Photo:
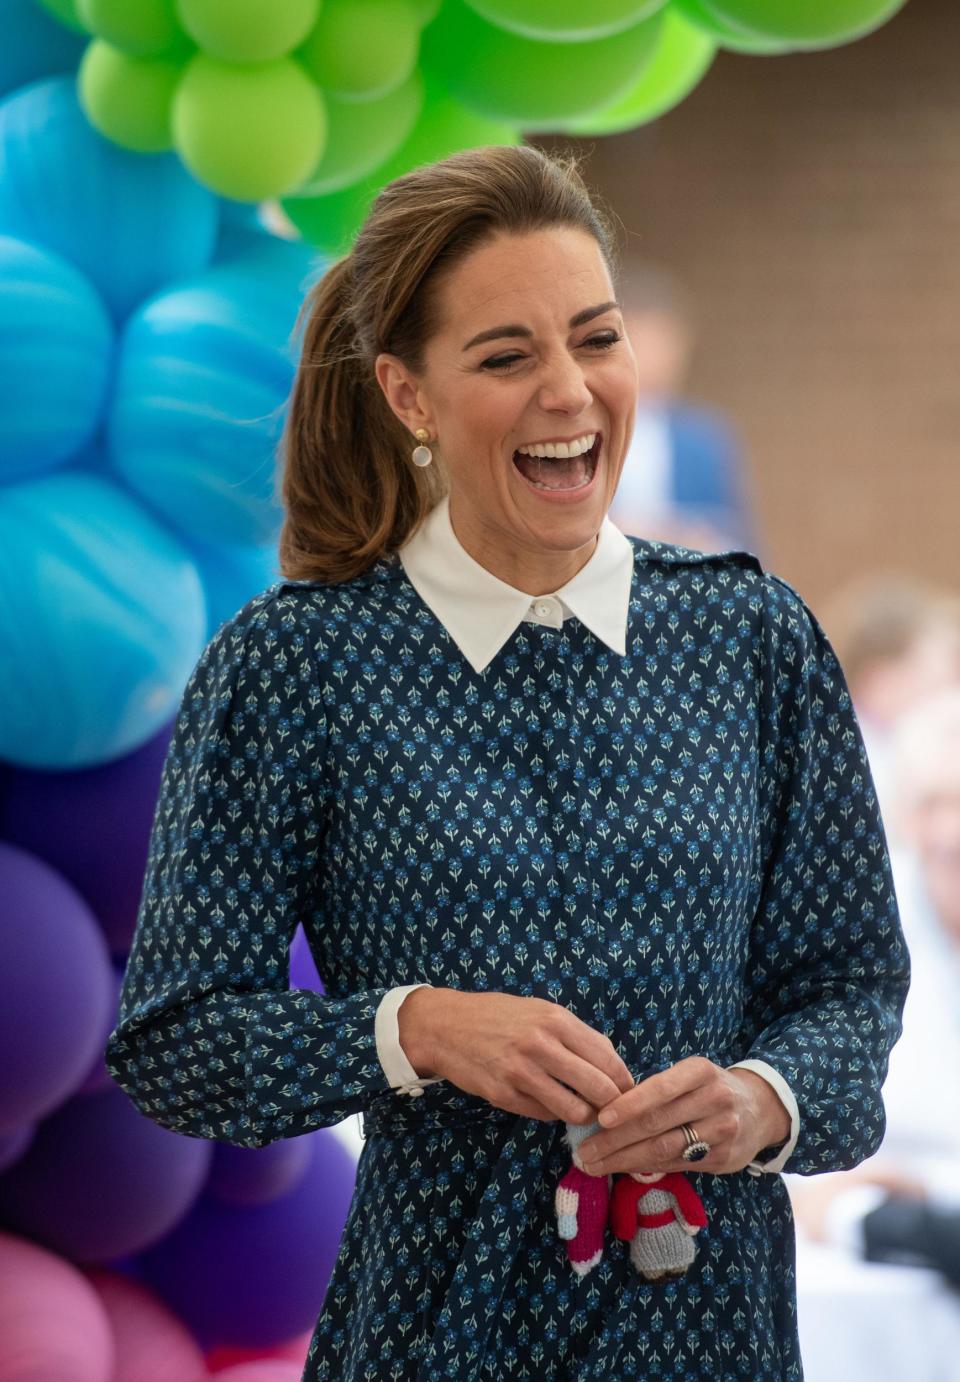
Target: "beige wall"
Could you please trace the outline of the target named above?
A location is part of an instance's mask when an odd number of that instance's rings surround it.
[[[811,54],[756,58],[721,52],[695,93],[659,121],[630,133],[587,141],[546,135],[532,138],[546,148],[570,145],[592,151],[584,169],[630,230],[626,259],[647,257],[673,269],[694,294],[703,323],[687,394],[727,409],[743,434],[770,566],[815,603],[853,572],[890,565],[960,585],[960,5],[954,0],[912,0],[885,28],[854,44]]]

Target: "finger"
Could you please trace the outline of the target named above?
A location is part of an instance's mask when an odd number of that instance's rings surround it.
[[[685,1123],[699,1127],[701,1121],[707,1117],[735,1113],[736,1097],[729,1085],[718,1083],[682,1096],[665,1104],[656,1106],[625,1119],[614,1127],[593,1134],[581,1144],[580,1151],[583,1156],[607,1155],[623,1147],[670,1132]]]
[[[702,1087],[716,1080],[721,1073],[718,1067],[705,1058],[696,1056],[684,1059],[666,1070],[644,1078],[602,1110],[605,1116],[600,1121],[605,1126],[614,1126]]]
[[[730,1140],[728,1119],[721,1117],[701,1118],[695,1126],[699,1138],[707,1142],[712,1150],[698,1161],[685,1161],[681,1155],[687,1145],[687,1140],[681,1129],[672,1130],[655,1137],[632,1143],[589,1163],[584,1156],[584,1165],[591,1175],[636,1171],[644,1174],[685,1170],[711,1170],[725,1164]]]
[[[591,1027],[568,1010],[563,1010],[571,1020],[559,1033],[560,1039],[568,1049],[588,1062],[597,1070],[608,1077],[615,1087],[615,1091],[607,1095],[608,1100],[634,1087],[635,1082],[631,1073],[608,1036]],[[584,1090],[585,1098],[590,1096]]]

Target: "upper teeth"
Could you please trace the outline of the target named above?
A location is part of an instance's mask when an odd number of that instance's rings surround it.
[[[580,455],[591,449],[596,439],[597,434],[593,433],[570,442],[562,442],[526,445],[516,449],[521,453],[543,458],[568,458]]]

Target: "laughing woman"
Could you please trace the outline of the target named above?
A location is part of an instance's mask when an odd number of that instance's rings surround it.
[[[186,1135],[256,1148],[363,1113],[365,1136],[351,1208],[304,1372],[305,1382],[629,1378],[800,1379],[791,1209],[780,1169],[811,1175],[857,1165],[880,1146],[885,1124],[881,1092],[910,974],[876,797],[844,678],[819,623],[796,591],[746,552],[706,553],[622,534],[607,517],[634,424],[637,374],[617,302],[618,265],[610,218],[588,195],[575,160],[524,147],[483,147],[413,170],[380,192],[352,249],[312,288],[284,443],[281,580],[257,595],[215,633],[189,679],[166,760],[137,926],[107,1057],[111,1074],[150,1119]],[[670,1176],[704,1208],[695,1257],[683,1275],[648,1280],[608,1226],[605,1251],[589,1275],[573,1272],[555,1216],[555,1189],[570,1165],[572,1125],[594,1125],[601,1109],[618,1117],[580,1144],[589,1175]],[[287,947],[302,922],[326,993],[287,988]]]

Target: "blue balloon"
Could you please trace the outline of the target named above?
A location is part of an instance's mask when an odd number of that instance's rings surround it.
[[[107,310],[89,281],[63,258],[14,238],[0,235],[0,483],[41,473],[67,459],[90,440],[104,410],[113,361],[114,331]]]
[[[193,274],[208,263],[213,252],[219,217],[218,197],[193,180],[174,153],[145,156],[123,150],[93,129],[78,103],[74,77],[55,77],[31,83],[7,98],[0,107],[0,231],[56,251],[84,273],[97,288],[115,320],[122,321],[144,298],[176,280]]]
[[[126,484],[188,537],[196,541],[229,546],[262,545],[277,541],[283,511],[275,500],[276,456],[298,353],[293,332],[307,279],[316,271],[317,257],[309,246],[262,235],[251,252],[237,254],[192,280],[152,299],[129,319],[121,340],[116,385],[107,434],[113,465]]]
[[[69,29],[58,21],[35,0],[0,0],[0,32],[4,35],[0,47],[0,97],[41,77],[54,74],[75,72],[88,40],[87,35]]]
[[[276,543],[239,547],[214,546],[183,537],[183,541],[197,566],[205,590],[208,617],[207,640],[251,598],[281,578],[277,564],[278,553]]]
[[[63,769],[106,763],[143,745],[176,712],[186,682],[204,648],[207,618],[202,584],[194,562],[175,538],[117,486],[96,475],[63,469],[29,482],[0,488],[0,643],[6,651],[0,662],[0,757],[20,766]]]

